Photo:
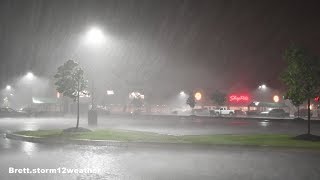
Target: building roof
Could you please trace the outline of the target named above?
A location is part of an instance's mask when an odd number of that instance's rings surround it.
[[[58,103],[58,102],[57,98],[46,98],[32,97],[32,103],[37,104],[54,104]]]
[[[287,107],[287,105],[283,103],[279,103],[265,102],[259,102],[255,101],[249,104],[250,107],[265,107],[276,108],[283,107]]]

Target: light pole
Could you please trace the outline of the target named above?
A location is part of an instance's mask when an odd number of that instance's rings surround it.
[[[86,32],[85,37],[85,42],[88,47],[91,47],[96,48],[101,47],[105,44],[106,40],[105,36],[103,32],[100,28],[96,27],[92,27]],[[92,75],[92,84],[91,101],[91,110],[93,110],[95,109],[94,96],[94,78]],[[93,70],[89,68],[91,72],[92,74],[93,72]]]
[[[96,49],[103,46],[105,44],[106,40],[105,36],[102,30],[101,29],[96,27],[91,27],[86,33],[84,37],[84,43],[85,43],[87,47]],[[90,65],[89,68],[88,68],[91,74],[92,82],[91,101],[91,108],[88,113],[88,125],[98,126],[97,125],[97,119],[98,119],[97,115],[96,106],[94,100],[95,91],[94,86],[94,72]]]
[[[32,105],[33,99],[33,86],[32,86],[33,84],[32,83],[35,78],[35,75],[31,72],[27,72],[23,77],[22,79],[24,83],[28,90],[27,90],[31,97],[30,98],[28,97],[26,98],[29,98],[28,102],[29,103],[31,103]],[[31,99],[31,102],[30,100]]]

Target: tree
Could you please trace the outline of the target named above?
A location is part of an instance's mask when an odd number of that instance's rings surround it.
[[[193,93],[189,93],[189,96],[186,102],[186,104],[190,106],[192,109],[195,107],[196,103],[196,101]]]
[[[310,99],[313,98],[319,94],[320,84],[320,77],[319,79],[320,72],[319,68],[320,62],[318,58],[309,54],[307,50],[299,46],[295,45],[291,45],[285,52],[284,57],[287,63],[287,67],[281,76],[282,80],[288,89],[286,95],[295,105],[299,105],[306,100],[308,101],[308,134],[310,134]]]
[[[211,99],[212,101],[218,105],[221,106],[225,105],[227,98],[227,94],[222,92],[218,90],[217,90],[212,94]]]
[[[139,94],[138,94],[132,99],[131,103],[134,107],[138,109],[142,107],[143,105],[143,99],[141,95]]]
[[[87,86],[87,82],[84,78],[84,71],[80,68],[78,63],[72,60],[69,60],[59,67],[58,68],[57,72],[54,77],[56,80],[55,84],[56,86],[56,90],[63,95],[63,96],[68,97],[74,100],[74,102],[77,102],[77,121],[76,128],[80,127],[79,126],[79,112],[80,94],[85,94],[85,91],[84,91]]]
[[[306,99],[307,99],[301,90],[302,89],[298,89],[290,88],[292,89],[288,89],[286,95],[288,98],[289,96],[292,103],[296,108],[297,106],[298,112],[298,117],[300,117],[300,105],[302,105],[305,100]]]

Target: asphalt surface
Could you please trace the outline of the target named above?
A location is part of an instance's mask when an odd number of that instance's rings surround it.
[[[40,144],[10,140],[3,137],[0,140],[0,179],[102,179],[223,179],[282,179],[289,179],[293,180],[308,179],[320,180],[320,152],[282,149],[242,147],[233,146],[229,147],[214,146],[210,147],[170,147],[166,146],[160,147],[103,147],[71,145],[56,145]],[[219,133],[223,134],[240,133],[286,133],[297,134],[305,132],[306,123],[295,123],[284,121],[274,122],[246,120],[240,119],[220,119],[210,120],[195,118],[194,120],[186,119],[165,120],[160,118],[148,119],[135,119],[115,117],[99,118],[99,128],[112,128],[138,130],[150,131],[169,134],[206,134]],[[65,128],[75,125],[75,118],[0,118],[1,136],[7,131]],[[15,168],[44,169],[55,169],[60,168],[60,172],[73,169],[84,170],[99,170],[99,173],[62,173],[58,173],[30,174],[9,173],[9,167]],[[319,123],[312,125],[314,132],[319,132]],[[87,122],[83,119],[80,124],[84,127]]]
[[[266,134],[301,134],[307,132],[307,122],[294,122],[291,120],[272,120],[258,119],[256,120],[240,118],[225,119],[223,118],[212,118],[196,117],[192,119],[189,117],[167,117],[165,118],[160,116],[144,117],[138,117],[106,116],[100,116],[98,120],[98,126],[94,128],[92,127],[88,127],[93,129],[98,128],[108,128],[132,130],[153,132],[165,134],[183,135],[210,134],[251,134],[255,133]],[[0,130],[5,131],[33,130],[44,129],[49,129],[66,128],[75,126],[76,122],[75,117],[59,117],[57,118],[0,118]],[[320,135],[320,120],[312,122],[311,127],[311,132],[314,134]],[[87,127],[88,122],[86,117],[81,117],[80,126]]]

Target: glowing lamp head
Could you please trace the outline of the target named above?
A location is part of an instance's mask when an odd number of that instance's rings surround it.
[[[107,95],[114,95],[114,91],[112,90],[107,90]]]
[[[201,100],[202,96],[203,95],[199,92],[196,92],[194,96],[197,101]]]
[[[98,27],[94,27],[90,29],[86,34],[86,42],[90,45],[100,45],[106,42],[104,41],[106,40],[104,34],[101,29],[97,28]]]
[[[180,94],[180,96],[184,97],[186,95],[184,91],[182,91],[178,94]]]
[[[279,100],[279,96],[275,95],[274,97],[273,95],[273,101],[277,103],[278,101],[279,103],[280,98]]]
[[[35,75],[31,72],[28,72],[26,76],[27,79],[29,80],[33,80],[34,76]]]
[[[8,91],[12,89],[13,88],[9,85],[7,85],[6,87],[6,91],[7,89]]]

